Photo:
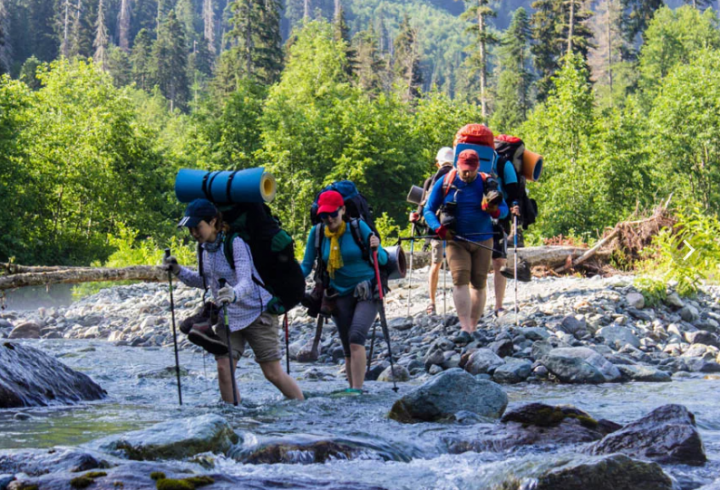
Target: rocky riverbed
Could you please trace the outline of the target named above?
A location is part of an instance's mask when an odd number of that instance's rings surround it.
[[[720,412],[720,366],[719,362],[720,292],[712,287],[692,301],[671,294],[666,303],[650,309],[632,286],[632,277],[536,279],[519,287],[520,314],[484,319],[470,343],[455,343],[458,327],[449,296],[447,315],[425,316],[427,297],[423,271],[415,272],[413,279],[395,283],[386,303],[396,370],[391,372],[381,328],[377,328],[373,378],[364,397],[343,397],[333,392],[344,387],[341,347],[332,323],[326,325],[317,362],[296,362],[315,334],[315,322],[298,309],[291,314],[290,347],[293,374],[310,397],[306,403],[282,401],[263,379],[251,358],[241,360],[239,379],[244,402],[237,409],[217,404],[214,363],[180,336],[184,406],[177,407],[167,286],[157,283],[110,288],[65,308],[1,313],[1,342],[37,348],[92,378],[108,393],[105,399],[72,407],[59,403],[34,403],[51,407],[0,409],[0,489],[8,478],[16,479],[12,487],[67,488],[79,469],[107,473],[90,479],[95,488],[110,488],[119,481],[128,489],[171,485],[149,477],[153,471],[165,472],[168,481],[189,472],[210,477],[202,488],[257,488],[283,484],[303,488],[506,488],[591,488],[592,475],[602,474],[618,488],[720,488]],[[132,454],[147,454],[131,442],[157,438],[157,433],[176,437],[188,452],[164,453],[135,462]],[[199,291],[181,287],[174,290],[177,322],[191,314],[202,300]],[[199,445],[183,425],[217,428],[219,445]],[[505,308],[513,310],[513,284],[510,280]],[[390,388],[394,376],[400,389],[396,395]],[[407,294],[412,294],[410,317],[407,313]],[[31,470],[32,462],[50,473]],[[443,313],[442,288],[437,309]],[[664,448],[660,452],[664,459],[647,447]]]

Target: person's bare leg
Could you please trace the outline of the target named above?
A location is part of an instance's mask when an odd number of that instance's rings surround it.
[[[430,302],[435,305],[436,302],[436,297],[440,271],[442,266],[442,262],[435,264],[431,264],[429,275],[429,292]]]
[[[495,300],[495,310],[499,310],[503,307],[503,303],[507,281],[507,279],[500,273],[500,269],[505,265],[506,259],[502,258],[493,259],[494,282]]]
[[[350,388],[353,388],[352,365],[351,357],[345,357],[345,362],[346,374],[347,378]]]
[[[259,363],[265,377],[269,381],[281,391],[281,392],[286,398],[298,400],[304,400],[303,394],[300,388],[294,379],[285,372],[282,367],[280,361],[271,361]]]
[[[455,286],[453,292],[453,298],[462,330],[472,334],[475,331],[477,322],[473,323],[472,318],[472,300],[469,285],[465,285],[461,286]]]
[[[351,352],[351,359],[352,373],[365,373],[367,364],[366,357],[366,350],[364,346],[356,344],[350,344]],[[351,382],[351,388],[362,389],[364,380],[364,376],[360,375],[354,376]]]
[[[218,380],[221,396],[224,402],[229,403],[234,403],[233,397],[232,378],[227,357],[223,358],[217,360]],[[241,401],[240,393],[236,386],[238,403]],[[233,369],[236,369],[238,361],[233,359]]]
[[[473,331],[475,330],[478,322],[484,311],[486,302],[487,294],[487,287],[480,290],[472,288],[470,288],[470,294],[472,303],[471,310],[471,320],[473,327]]]

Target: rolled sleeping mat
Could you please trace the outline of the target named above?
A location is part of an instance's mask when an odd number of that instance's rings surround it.
[[[277,186],[274,176],[260,167],[236,171],[209,171],[189,169],[182,169],[178,172],[175,183],[176,196],[180,202],[187,203],[199,198],[204,198],[216,203],[236,203],[240,202],[259,203],[267,203],[272,201],[275,197]]]
[[[388,274],[388,279],[392,280],[405,278],[407,271],[407,263],[404,251],[401,246],[397,245],[396,246],[384,247],[388,255],[388,261],[386,266]]]
[[[407,202],[417,205],[421,204],[424,193],[423,189],[417,186],[413,185],[410,190],[407,196]]]
[[[523,163],[522,172],[524,177],[529,181],[537,182],[540,178],[543,167],[543,156],[525,149],[523,153]]]

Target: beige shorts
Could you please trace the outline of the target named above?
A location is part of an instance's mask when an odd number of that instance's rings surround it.
[[[448,241],[446,248],[446,252],[449,268],[451,272],[454,286],[462,286],[470,284],[473,289],[481,290],[486,287],[488,273],[491,263],[492,250],[475,245],[471,243],[464,242]],[[491,248],[493,244],[493,238],[487,240],[479,243],[487,247]]]
[[[246,344],[248,343],[254,354],[256,362],[261,363],[281,360],[282,357],[279,346],[279,323],[278,316],[264,312],[251,324],[242,330],[231,332],[230,336],[233,355],[235,359],[239,359],[245,351]],[[215,326],[215,333],[227,343],[224,324],[220,323]],[[227,354],[214,357],[217,359],[227,358]]]
[[[431,240],[431,264],[441,264],[443,259],[443,242],[440,240]]]

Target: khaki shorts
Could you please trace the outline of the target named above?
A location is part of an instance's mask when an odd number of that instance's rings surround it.
[[[462,286],[470,284],[473,289],[480,290],[486,288],[488,272],[491,264],[492,250],[475,245],[471,243],[464,242],[448,241],[446,248],[446,252],[449,268],[451,272],[454,286]],[[493,238],[478,243],[487,247],[491,248],[493,244]]]
[[[431,240],[431,264],[441,264],[443,260],[443,242],[440,240]]]
[[[235,359],[239,359],[245,351],[246,344],[248,343],[254,354],[256,362],[261,363],[281,360],[282,357],[279,346],[279,325],[278,316],[264,312],[251,324],[242,330],[231,332],[230,336],[233,355]],[[227,344],[224,324],[220,323],[215,326],[215,333]],[[217,359],[227,358],[227,354],[214,357]]]

